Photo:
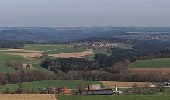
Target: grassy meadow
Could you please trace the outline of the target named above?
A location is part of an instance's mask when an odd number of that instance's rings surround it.
[[[56,95],[56,98],[59,100],[170,100],[170,95]]]
[[[14,71],[14,69],[10,67],[6,66],[6,63],[11,62],[24,62],[29,60],[22,58],[24,57],[18,56],[7,54],[0,53],[0,73],[5,73]]]
[[[101,82],[95,81],[91,81],[75,80],[43,80],[41,81],[25,82],[23,82],[23,84],[25,88],[30,88],[34,90],[43,89],[41,88],[50,87],[63,87],[65,86],[72,89],[76,89],[78,84],[82,84],[84,88],[88,88],[86,87],[90,84],[101,84],[102,87],[104,87]],[[13,91],[17,89],[18,88],[18,84],[7,84],[5,85],[0,85],[0,91],[2,91],[6,89],[7,88],[11,89]]]
[[[133,68],[170,68],[170,58],[155,58],[155,59],[141,60],[136,61],[136,62],[131,64],[130,67]]]
[[[66,53],[78,52],[85,51],[87,48],[87,46],[85,45],[78,47],[80,48],[74,48],[74,46],[73,48],[74,44],[61,44],[55,45],[57,44],[53,45],[55,44],[46,44],[48,45],[44,44],[29,44],[28,46],[28,44],[24,46],[24,49],[27,50],[43,51],[46,51],[47,54],[51,54]]]

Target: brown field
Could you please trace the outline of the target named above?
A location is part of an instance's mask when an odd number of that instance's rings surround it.
[[[136,73],[147,73],[154,72],[166,74],[166,73],[170,73],[170,68],[129,68],[129,72]]]
[[[134,83],[135,84],[139,87],[144,87],[149,86],[150,88],[153,84],[152,83],[144,82],[122,82],[108,81],[101,81],[103,85],[107,88],[114,88],[116,84],[118,87],[125,88],[133,87]]]
[[[55,95],[49,94],[0,94],[0,100],[57,100],[55,97]]]
[[[92,55],[93,54],[93,50],[89,49],[89,50],[81,52],[71,53],[65,53],[53,54],[49,54],[49,56],[60,58],[68,58],[72,57],[77,58],[82,58],[84,56],[88,55]]]
[[[5,50],[0,50],[0,52],[31,52],[29,53],[34,52],[41,52],[39,51],[28,50],[20,49],[9,49]]]
[[[7,54],[16,55],[18,55],[28,59],[32,59],[33,58],[42,56],[42,51],[34,51],[30,50],[18,49],[10,49],[6,50],[0,50],[0,52]]]

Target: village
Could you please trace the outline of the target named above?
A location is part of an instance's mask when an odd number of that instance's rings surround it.
[[[91,84],[89,85],[85,88],[84,89],[82,84],[78,84],[77,87],[77,89],[70,89],[67,87],[66,86],[61,88],[49,87],[45,88],[40,92],[43,94],[57,94],[74,95],[132,95],[136,94],[147,95],[152,95],[156,93],[157,92],[164,92],[166,88],[169,88],[170,86],[170,80],[169,82],[159,83],[160,84],[156,83],[144,82],[143,83],[139,82],[114,82],[120,84],[121,87],[118,86],[120,85],[115,84],[113,87],[113,84],[110,84],[110,86],[104,87],[101,86],[101,84]],[[122,88],[122,83],[125,86],[123,87]]]

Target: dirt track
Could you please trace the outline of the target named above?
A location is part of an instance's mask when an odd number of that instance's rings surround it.
[[[56,95],[48,94],[0,94],[0,100],[57,100],[55,96]]]

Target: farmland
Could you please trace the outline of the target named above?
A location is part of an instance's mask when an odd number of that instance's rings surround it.
[[[144,95],[128,95],[124,96],[108,95],[110,96],[102,95],[95,95],[91,96],[85,95],[56,95],[56,98],[55,95],[51,94],[1,94],[0,97],[1,99],[6,100],[13,100],[14,97],[15,99],[16,100],[21,100],[25,99],[30,100],[137,100],[135,99],[140,100],[169,100],[170,96],[168,95],[146,95],[148,96]]]
[[[13,55],[17,55],[22,57],[28,59],[36,58],[42,56],[42,52],[40,51],[24,50],[25,49],[9,49],[5,50],[0,50],[1,53],[6,54]]]
[[[55,95],[49,94],[1,94],[0,96],[1,100],[56,100]]]
[[[60,58],[68,58],[72,57],[81,58],[87,55],[92,55],[93,53],[93,51],[91,50],[85,50],[87,51],[73,53],[65,53],[53,54],[49,54],[49,56]]]
[[[22,62],[32,64],[33,68],[33,69],[40,70],[46,70],[46,71],[48,70],[41,67],[40,68],[40,63],[42,59],[45,59],[41,56],[43,56],[43,54],[47,54],[49,56],[54,57],[65,58],[72,57],[76,57],[80,58],[84,57],[90,60],[93,60],[94,55],[97,54],[107,54],[108,56],[112,54],[110,53],[104,49],[95,49],[97,50],[88,49],[89,45],[90,44],[85,44],[81,43],[83,44],[27,44],[21,49],[16,49],[4,48],[0,48],[0,55],[1,53],[0,60],[0,67],[1,71],[0,72],[10,72],[14,71],[14,69],[9,67],[4,66],[5,63],[10,62]]]
[[[87,88],[87,85],[90,84],[101,84],[102,88],[103,87],[102,83],[97,81],[90,81],[74,80],[42,80],[44,81],[39,81],[27,82],[23,82],[23,84],[25,88],[29,88],[35,90],[44,89],[42,88],[51,87],[63,87],[65,86],[72,89],[76,89],[78,84],[81,84],[85,87],[83,88]],[[18,88],[18,84],[7,84],[5,85],[0,85],[0,91],[2,91],[6,89],[7,88],[8,88],[12,91],[16,90]]]
[[[47,44],[26,44],[23,49],[0,49],[0,72],[2,73],[7,72],[11,72],[15,71],[13,68],[5,66],[6,61],[7,62],[20,62],[32,64],[32,69],[29,70],[35,70],[46,71],[52,73],[54,73],[53,72],[41,67],[40,66],[41,61],[47,57],[42,56],[44,52],[48,56],[63,58],[75,57],[79,58],[84,57],[90,60],[94,60],[93,57],[97,54],[105,54],[108,56],[113,55],[106,49],[88,49],[88,45],[81,45],[77,47],[73,44],[59,44],[55,45],[51,44],[45,45]],[[119,85],[117,86],[124,89],[131,87],[135,84],[136,84],[140,87],[144,87],[147,83],[148,82],[124,82],[104,81],[93,81],[73,80],[41,80],[43,81],[22,82],[24,87],[25,88],[30,89],[35,91],[39,91],[41,89],[49,87],[55,87],[57,88],[66,86],[67,87],[71,89],[76,89],[78,84],[82,84],[86,89],[88,84],[101,84],[102,87],[109,88],[114,88],[115,85]],[[163,95],[158,95],[156,94],[148,96],[142,95],[137,95],[117,96],[113,96],[115,95],[109,96],[92,96],[72,95],[56,95],[57,100],[136,100],[136,98],[139,100],[167,100],[170,96],[165,94]],[[163,73],[169,73],[170,71],[170,58],[156,58],[158,59],[140,60],[139,60],[129,66],[129,70],[132,72],[138,72],[136,73],[144,72],[155,71],[159,72],[163,71]],[[0,90],[1,92],[6,90],[7,88],[11,91],[15,91],[19,88],[19,84],[11,84],[7,83],[4,85],[0,85]],[[33,58],[29,60],[26,56],[30,56],[30,58]],[[35,56],[31,56],[29,55],[31,55],[31,54]],[[149,85],[151,84],[150,82]]]
[[[25,45],[24,48],[26,50],[31,50],[40,51],[44,51],[49,54],[53,54],[66,53],[78,52],[83,51],[87,49],[87,46],[85,45],[78,48],[75,47],[74,49],[75,44],[56,44],[58,45],[52,44],[40,44],[42,45],[38,44],[30,44],[32,45],[28,44],[30,45]]]
[[[94,60],[95,54],[107,54],[105,55],[110,56],[112,54],[105,49],[95,49],[94,51],[93,49],[93,54],[87,55],[84,57],[89,60]]]
[[[14,71],[14,69],[10,67],[7,67],[5,64],[8,62],[18,62],[16,61],[23,62],[28,60],[26,59],[25,59],[19,56],[7,54],[0,53],[0,72],[3,73],[10,72]]]
[[[101,95],[102,96],[96,95],[91,96],[83,95],[72,96],[66,95],[58,95],[56,96],[58,100],[169,100],[170,96],[170,95],[133,95],[119,96],[115,96],[117,95],[111,96],[113,95],[109,96]]]
[[[42,57],[43,53],[45,53],[54,57],[67,57],[65,58],[72,56],[81,57],[87,55],[93,54],[93,51],[91,50],[87,50],[87,45],[83,45],[78,47],[80,48],[73,47],[77,44],[44,44],[26,44],[23,49],[16,49],[4,48],[0,48],[0,72],[9,72],[16,71],[13,68],[5,66],[6,63],[9,62],[22,62],[32,64],[33,68],[37,69],[38,70],[45,70],[45,69],[40,67],[40,63],[43,58]]]
[[[141,60],[139,60],[129,66],[132,68],[169,68],[170,66],[170,58],[155,58],[155,59]]]
[[[8,54],[4,54],[0,53],[1,57],[0,55],[0,64],[5,64],[7,62],[12,62],[17,61],[21,62],[24,61],[28,61],[20,56],[16,56]]]

